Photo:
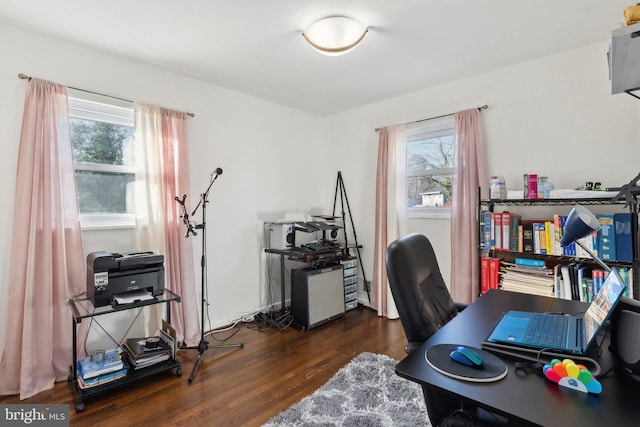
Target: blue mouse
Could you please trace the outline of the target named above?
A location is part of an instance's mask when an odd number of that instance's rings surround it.
[[[478,353],[471,349],[463,346],[457,346],[452,350],[450,354],[450,358],[455,361],[464,365],[476,368],[483,368],[483,361],[481,357]]]

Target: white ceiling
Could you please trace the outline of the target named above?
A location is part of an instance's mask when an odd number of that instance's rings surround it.
[[[634,3],[629,0],[310,0],[86,0],[0,0],[0,18],[86,45],[142,59],[214,84],[318,115],[329,115],[487,71],[573,48],[610,39],[611,31],[622,24],[624,8]],[[350,16],[369,26],[369,31],[361,45],[347,55],[335,57],[321,55],[306,44],[299,32],[318,19],[337,15]]]

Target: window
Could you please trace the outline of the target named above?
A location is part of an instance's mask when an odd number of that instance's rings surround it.
[[[446,117],[412,124],[407,127],[406,162],[406,204],[408,216],[449,217],[452,198],[452,186],[456,157],[455,128],[455,116]]]
[[[110,228],[131,227],[135,226],[133,199],[135,175],[134,142],[134,111],[131,103],[69,89],[70,130],[72,142],[78,198],[82,228]]]

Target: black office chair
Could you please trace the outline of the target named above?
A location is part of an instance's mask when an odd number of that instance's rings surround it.
[[[454,303],[442,277],[432,245],[426,236],[415,233],[400,238],[389,245],[386,252],[386,264],[388,279],[392,293],[408,343],[404,348],[408,355],[445,324],[457,315],[467,305],[459,303]]]

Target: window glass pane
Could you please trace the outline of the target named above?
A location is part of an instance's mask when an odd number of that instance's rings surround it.
[[[80,213],[83,228],[115,228],[135,226],[133,198],[135,174],[134,121],[133,105],[129,102],[114,99],[94,94],[69,90],[69,102],[70,126]]]
[[[407,163],[406,167],[407,187],[407,207],[450,208],[452,197],[452,176],[455,164],[455,136],[451,133],[444,135],[440,131],[438,136],[422,138],[407,142]]]
[[[85,171],[77,171],[75,172],[78,192],[79,205],[81,213],[114,213],[118,214],[127,213],[132,213],[133,209],[133,191],[135,178],[135,174],[131,173],[112,173]]]
[[[407,144],[407,175],[409,176],[424,171],[443,169],[449,169],[454,166],[455,154],[454,150],[455,144],[453,135],[410,141]]]
[[[434,176],[412,177],[407,177],[407,207],[418,207],[449,208],[451,204],[452,175],[435,175]]]
[[[135,129],[131,126],[120,125],[104,122],[72,118],[70,119],[71,129],[71,134],[74,156],[74,161],[114,165],[121,165],[130,166],[134,165],[133,134]]]

